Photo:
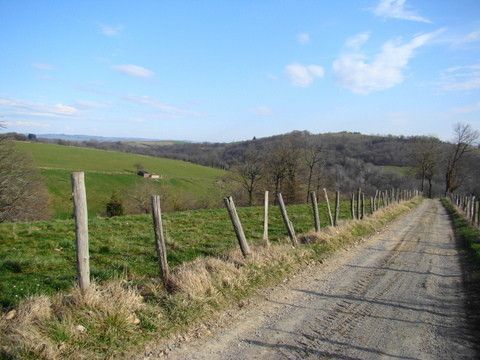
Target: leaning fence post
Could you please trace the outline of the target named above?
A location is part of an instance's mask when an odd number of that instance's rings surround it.
[[[283,199],[282,194],[278,192],[277,196],[278,202],[283,220],[288,233],[288,234],[293,246],[297,246],[297,240],[293,225],[289,219]]]
[[[332,226],[334,225],[333,218],[329,201],[327,190],[324,187],[323,189],[327,205],[328,212],[330,224],[330,226]]]
[[[336,194],[335,201],[335,209],[334,222],[334,226],[337,226],[338,224],[340,209],[340,193],[337,189],[335,196]]]
[[[231,221],[239,243],[242,254],[246,259],[251,253],[249,246],[246,240],[241,222],[236,211],[235,205],[232,197],[224,197],[224,202],[227,208]]]
[[[88,216],[84,172],[73,172],[71,176],[75,223],[76,245],[77,274],[79,287],[80,287],[82,294],[87,290],[90,284],[89,250]]]
[[[316,194],[313,190],[311,193],[310,191],[310,197],[313,214],[314,224],[316,233],[320,231],[320,222]]]
[[[269,198],[269,192],[267,191],[265,191],[264,202],[264,228],[263,239],[264,243],[268,246],[270,246],[270,244],[268,234],[268,213],[269,201],[268,196]]]
[[[168,288],[169,267],[168,266],[166,250],[166,245],[163,228],[160,199],[160,196],[156,195],[151,195],[152,216],[155,238],[155,243],[156,249],[159,265],[160,270],[161,278],[165,287]]]

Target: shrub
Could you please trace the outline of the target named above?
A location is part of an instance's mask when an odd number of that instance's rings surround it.
[[[124,214],[123,204],[116,192],[113,192],[109,201],[107,202],[106,207],[106,215],[109,217],[120,216]]]

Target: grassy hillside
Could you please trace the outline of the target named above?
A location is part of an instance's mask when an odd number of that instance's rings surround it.
[[[0,305],[10,306],[27,296],[39,293],[51,293],[71,287],[75,280],[74,223],[69,219],[27,223],[8,223],[0,224]],[[98,280],[105,280],[117,276],[126,276],[134,282],[157,276],[158,272],[151,217],[146,215],[138,215],[112,218],[94,218],[89,221],[92,276]],[[168,257],[169,263],[173,266],[200,256],[216,256],[237,245],[226,209],[221,208],[168,213],[164,215]],[[260,243],[263,233],[263,207],[250,207],[237,209],[247,238],[252,243]],[[311,209],[308,205],[293,205],[288,207],[288,212],[297,232],[305,232],[313,228]],[[286,233],[277,207],[272,207],[270,213],[270,237],[273,243],[285,239]],[[325,203],[319,203],[322,227],[327,223],[327,212]],[[341,218],[345,219],[349,217],[349,202],[345,200],[342,204]]]
[[[17,142],[16,144],[19,149],[31,155],[36,165],[41,171],[52,198],[52,205],[55,217],[60,218],[67,218],[71,216],[70,185],[70,172],[75,171],[85,171],[90,216],[103,213],[106,201],[110,198],[112,191],[115,190],[121,194],[126,194],[135,184],[143,182],[152,182],[160,188],[162,185],[179,192],[187,194],[197,198],[210,197],[214,192],[216,180],[225,173],[221,170],[197,165],[181,161],[134,154],[77,147],[41,143]],[[143,179],[136,175],[134,164],[141,163],[148,171],[161,175],[162,179],[158,181]]]

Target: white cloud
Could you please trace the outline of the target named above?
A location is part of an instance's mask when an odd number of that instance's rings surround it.
[[[475,65],[453,67],[448,69],[444,70],[440,76],[439,84],[442,89],[447,91],[462,90],[474,90],[480,88],[480,64],[473,64]]]
[[[273,113],[272,109],[270,107],[263,105],[252,108],[251,111],[252,113],[258,116],[271,116]]]
[[[116,65],[112,67],[115,71],[131,76],[135,77],[148,78],[153,76],[154,72],[146,68],[137,65],[129,64],[124,64],[120,65]]]
[[[7,127],[13,127],[11,126],[18,127],[30,127],[43,128],[47,128],[51,127],[51,124],[43,122],[27,121],[7,121],[6,123]]]
[[[50,71],[54,69],[54,66],[50,64],[46,63],[33,63],[32,65],[35,69],[40,70],[46,71]]]
[[[114,26],[105,24],[101,24],[99,25],[100,31],[103,35],[111,37],[119,35],[123,29],[123,26],[119,25]]]
[[[475,30],[477,31],[473,31],[463,36],[458,38],[453,41],[453,45],[463,45],[473,43],[479,41],[480,41],[480,30]]]
[[[32,102],[21,100],[5,98],[0,98],[0,110],[7,112],[11,115],[21,115],[41,117],[70,117],[76,115],[79,111],[75,106],[67,105],[61,103],[53,105]]]
[[[155,110],[157,115],[165,115],[165,116],[178,118],[179,117],[187,117],[185,116],[195,117],[200,115],[200,113],[186,109],[174,106],[160,101],[154,98],[147,96],[135,96],[131,95],[129,96],[124,96],[122,99],[135,104],[139,105],[146,106]]]
[[[302,87],[306,87],[310,85],[314,82],[315,78],[322,78],[324,75],[324,70],[322,66],[316,65],[305,65],[298,63],[293,63],[285,66],[285,72],[291,83],[295,86]]]
[[[370,32],[364,32],[357,34],[347,39],[345,43],[346,47],[351,48],[349,49],[357,50],[361,48],[368,40],[370,37]]]
[[[76,100],[74,103],[75,107],[79,109],[80,110],[85,110],[101,108],[106,106],[106,104],[104,103],[94,101],[86,100]]]
[[[365,94],[390,88],[403,82],[404,78],[403,71],[414,54],[414,50],[426,44],[443,30],[437,30],[437,31],[424,34],[413,37],[409,42],[403,43],[398,39],[390,40],[383,44],[381,51],[377,53],[371,61],[368,61],[368,57],[360,51],[360,45],[368,39],[369,37],[357,35],[358,41],[353,41],[353,48],[351,37],[347,42],[348,51],[336,59],[333,63],[333,71],[339,84],[355,93],[361,94]]]
[[[456,114],[466,114],[480,112],[480,100],[479,102],[472,104],[467,105],[459,107],[456,107],[451,110],[451,114],[455,115]]]
[[[297,36],[297,40],[300,44],[304,45],[309,43],[310,41],[310,35],[308,33],[302,32],[304,33],[299,33]]]
[[[373,13],[377,16],[387,18],[393,18],[414,21],[428,23],[432,22],[428,19],[419,15],[414,11],[406,8],[405,4],[406,0],[380,0],[376,7],[373,9]]]

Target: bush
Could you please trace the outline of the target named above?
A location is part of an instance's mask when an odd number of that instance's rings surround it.
[[[118,196],[116,192],[113,192],[109,201],[107,202],[106,207],[106,215],[109,217],[120,216],[124,214],[123,204],[121,200]]]

